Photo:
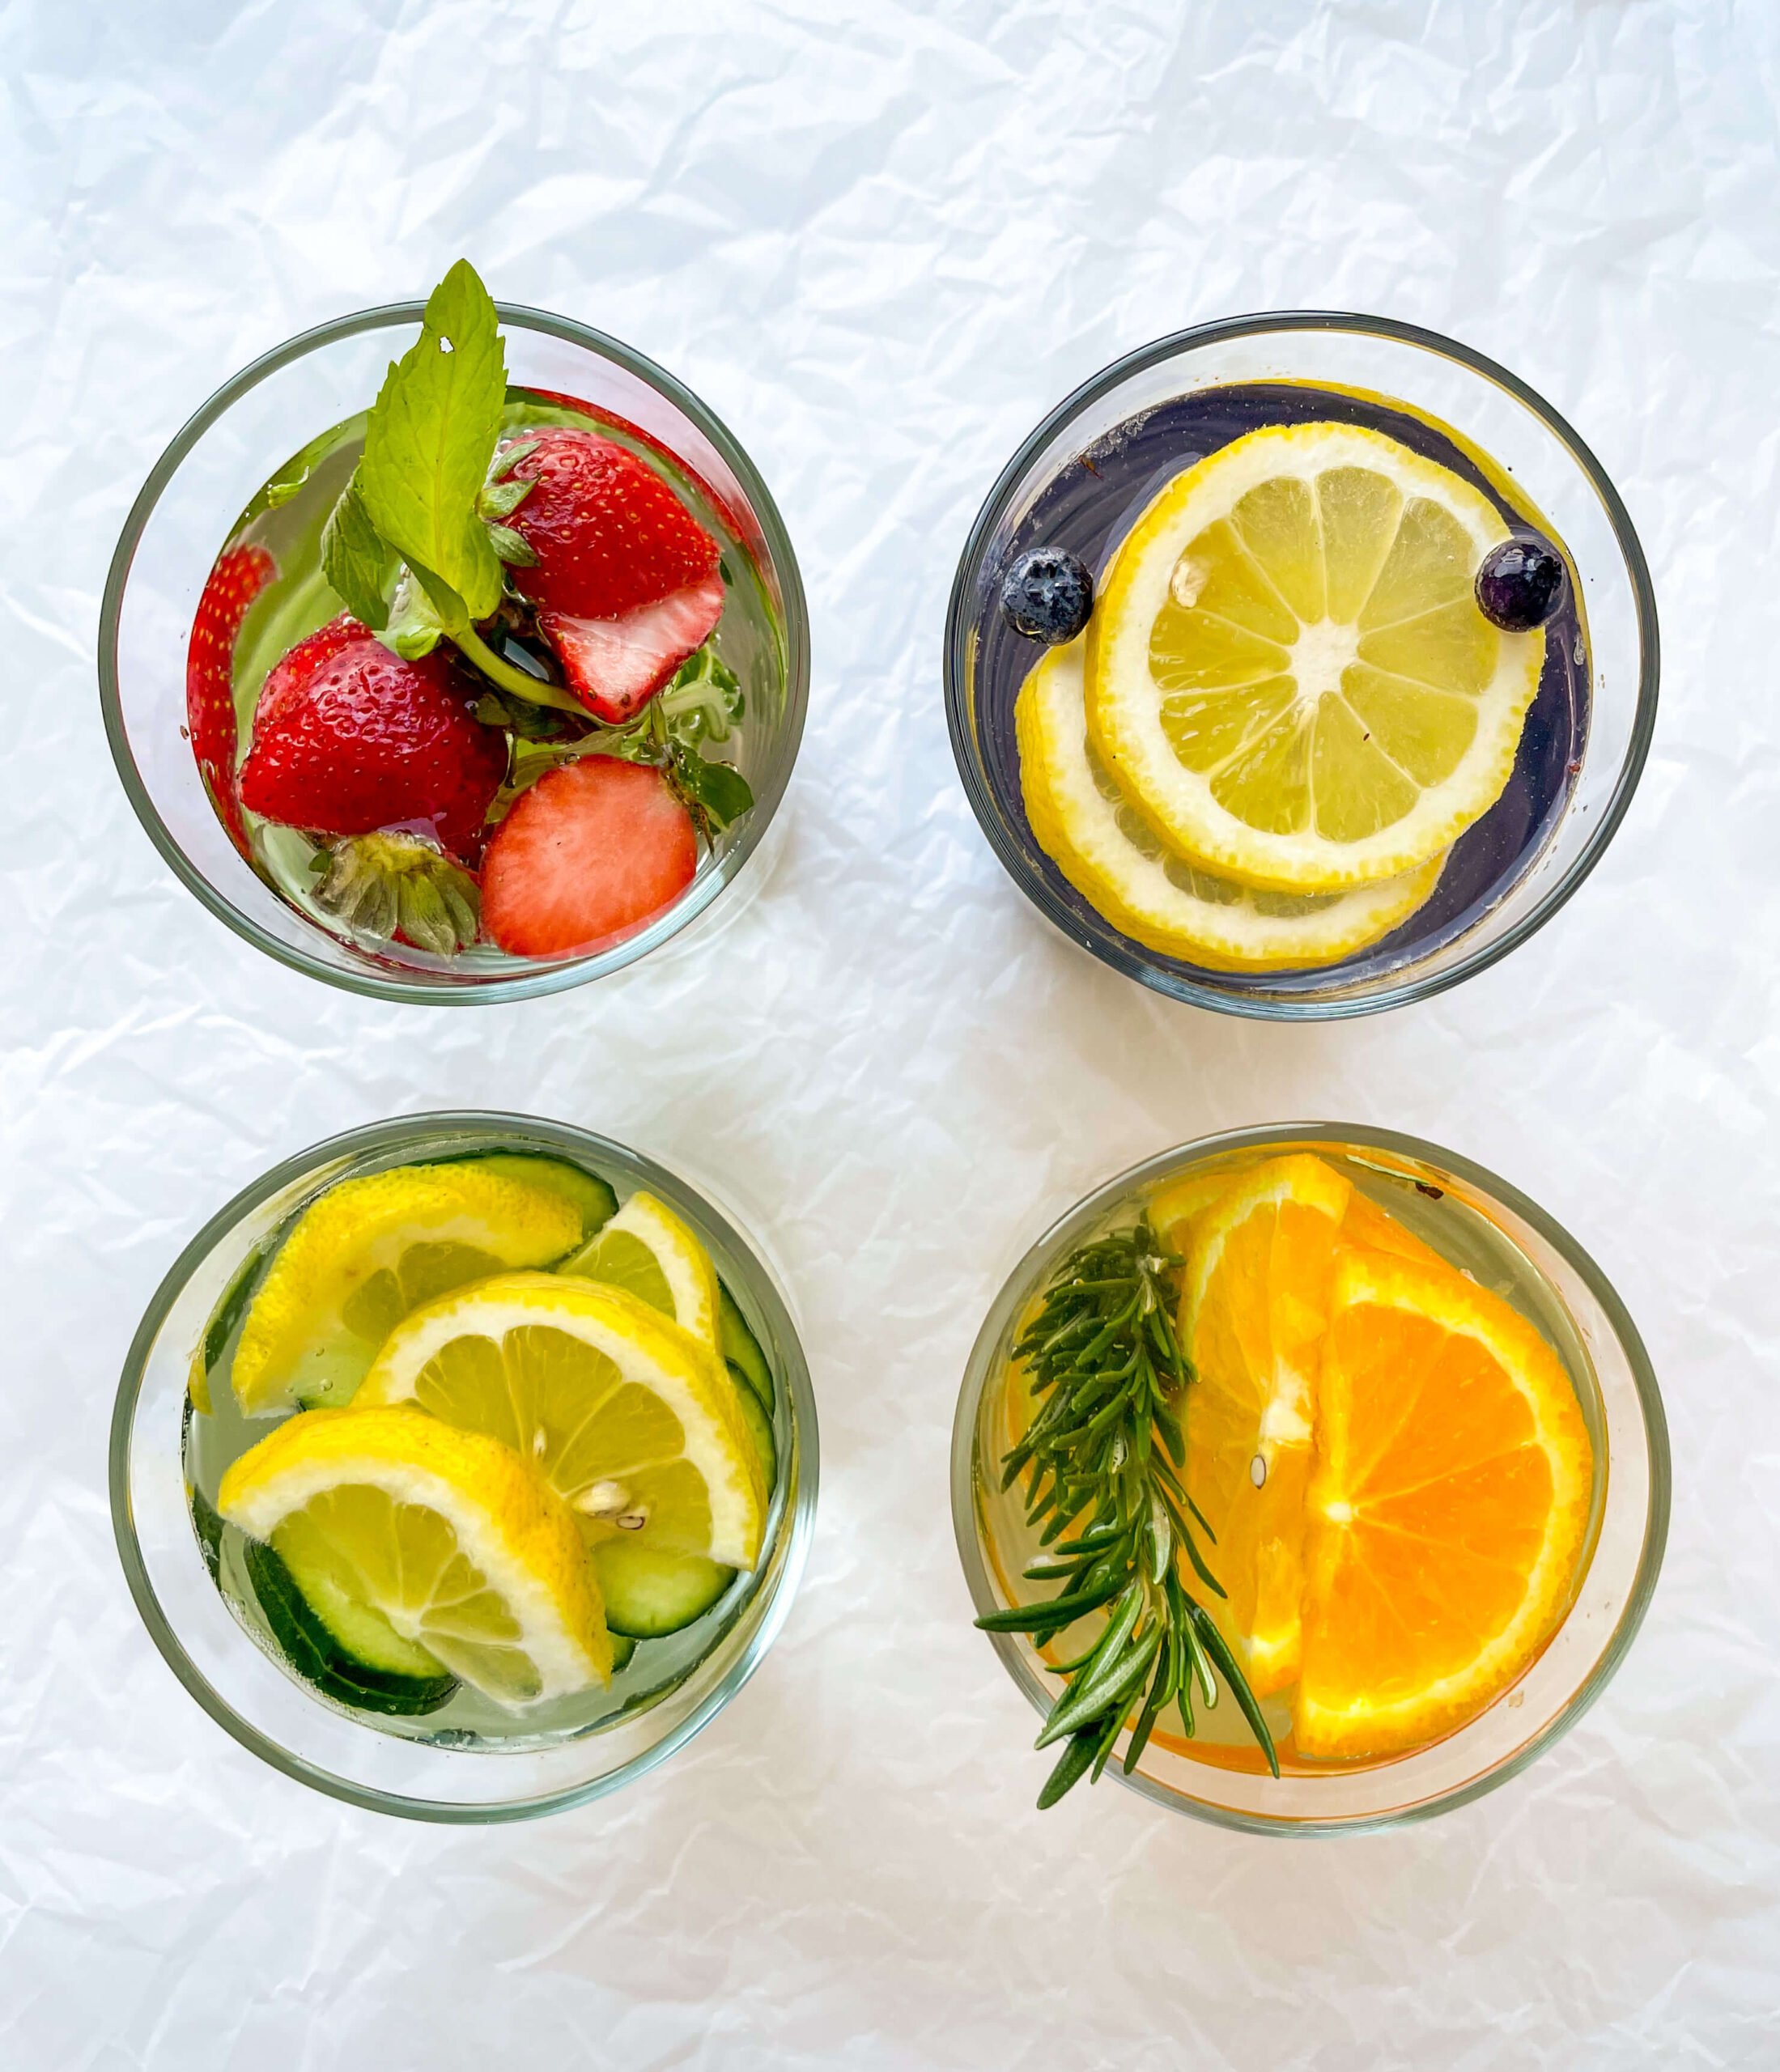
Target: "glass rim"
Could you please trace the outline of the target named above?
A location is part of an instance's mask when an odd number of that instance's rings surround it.
[[[1673,1484],[1667,1425],[1656,1376],[1638,1327],[1604,1270],[1559,1221],[1517,1187],[1475,1161],[1415,1136],[1358,1123],[1281,1122],[1219,1132],[1191,1140],[1148,1157],[1097,1185],[1058,1216],[1024,1251],[1001,1282],[969,1352],[954,1413],[950,1463],[954,1537],[975,1612],[995,1611],[1000,1605],[981,1544],[975,1498],[976,1424],[999,1344],[1022,1291],[1030,1287],[1070,1225],[1145,1182],[1225,1153],[1289,1144],[1357,1146],[1392,1153],[1464,1180],[1528,1225],[1575,1271],[1599,1306],[1628,1364],[1637,1395],[1649,1458],[1650,1487],[1637,1573],[1608,1640],[1588,1675],[1538,1734],[1480,1776],[1407,1808],[1313,1821],[1269,1819],[1183,1796],[1137,1771],[1127,1777],[1118,1763],[1106,1772],[1124,1786],[1176,1813],[1241,1832],[1297,1839],[1377,1832],[1431,1818],[1471,1802],[1520,1773],[1562,1738],[1603,1692],[1637,1637],[1654,1594],[1666,1549]],[[1043,1717],[1053,1697],[1028,1671],[1015,1634],[987,1634],[1010,1679]]]
[[[158,503],[189,453],[233,404],[273,375],[312,352],[371,331],[421,322],[427,304],[417,299],[370,307],[306,329],[253,360],[215,390],[184,423],[160,455],[130,508],[108,567],[98,620],[97,669],[102,719],[112,758],[133,810],[161,858],[204,907],[240,936],[288,968],[358,995],[397,1003],[439,1005],[496,1004],[557,992],[617,971],[672,939],[711,906],[741,873],[763,840],[789,786],[806,716],[810,673],[808,605],[795,551],[771,493],[740,443],[707,404],[649,357],[600,329],[526,305],[495,302],[501,324],[554,337],[606,359],[654,389],[699,428],[735,476],[758,524],[772,569],[782,585],[787,660],[784,749],[729,853],[737,860],[700,898],[694,887],[657,923],[607,951],[472,984],[452,984],[335,966],[301,946],[279,940],[236,906],[193,863],[162,817],[138,766],[124,721],[117,661],[118,633],[125,592],[138,545]],[[654,929],[671,919],[674,925],[658,936]]]
[[[138,1614],[159,1654],[189,1696],[238,1744],[294,1781],[364,1810],[444,1825],[491,1825],[539,1817],[591,1802],[644,1776],[692,1739],[741,1691],[764,1658],[788,1615],[806,1562],[813,1534],[819,1477],[819,1441],[813,1390],[799,1332],[754,1246],[700,1188],[684,1181],[648,1154],[575,1125],[508,1111],[450,1109],[393,1118],[336,1134],[279,1161],[236,1194],[186,1243],[160,1280],[132,1337],[121,1370],[108,1434],[108,1492],[114,1542]],[[798,1484],[784,1514],[785,1564],[755,1629],[730,1667],[693,1709],[661,1739],[607,1774],[527,1799],[478,1803],[407,1797],[362,1785],[295,1755],[246,1719],[217,1691],[189,1655],[156,1594],[135,1534],[130,1493],[131,1439],[149,1352],[193,1272],[246,1214],[333,1159],[393,1148],[436,1131],[457,1127],[495,1134],[513,1129],[580,1157],[610,1153],[640,1164],[674,1191],[690,1195],[720,1236],[758,1271],[748,1292],[766,1307],[790,1354],[783,1378],[797,1442]],[[478,1751],[475,1759],[499,1762],[499,1751]]]
[[[1433,329],[1391,318],[1343,311],[1288,310],[1252,313],[1209,321],[1166,334],[1117,359],[1082,382],[1042,418],[1000,472],[971,525],[955,571],[948,605],[943,654],[945,701],[954,758],[971,810],[996,855],[1021,891],[1062,934],[1111,968],[1172,1000],[1243,1017],[1282,1021],[1349,1019],[1429,999],[1489,968],[1531,937],[1566,904],[1599,862],[1629,809],[1654,737],[1659,679],[1660,635],[1654,587],[1646,557],[1623,499],[1592,450],[1558,411],[1526,382],[1488,355]],[[1639,652],[1638,682],[1631,735],[1608,801],[1570,862],[1535,903],[1497,938],[1478,945],[1442,970],[1414,974],[1366,995],[1324,999],[1244,994],[1170,974],[1165,984],[1140,946],[1115,934],[1111,942],[1087,941],[1072,914],[1006,833],[998,805],[977,775],[965,692],[975,622],[969,609],[969,580],[1029,468],[1052,439],[1127,379],[1196,348],[1269,333],[1347,332],[1415,346],[1463,366],[1503,390],[1545,426],[1571,456],[1604,507],[1625,567],[1635,605]]]

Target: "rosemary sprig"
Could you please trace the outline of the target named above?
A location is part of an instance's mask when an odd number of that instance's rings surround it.
[[[1026,1581],[1057,1586],[1048,1600],[982,1616],[975,1624],[988,1631],[1027,1633],[1040,1647],[1085,1616],[1104,1609],[1104,1624],[1087,1649],[1051,1668],[1066,1680],[1035,1745],[1067,1744],[1037,1801],[1041,1810],[1058,1802],[1084,1775],[1098,1779],[1127,1720],[1136,1716],[1122,1767],[1132,1771],[1166,1708],[1175,1703],[1187,1736],[1195,1733],[1194,1689],[1207,1709],[1216,1704],[1221,1674],[1277,1777],[1279,1766],[1269,1730],[1239,1665],[1209,1613],[1182,1581],[1180,1555],[1207,1591],[1224,1596],[1197,1543],[1216,1539],[1183,1485],[1185,1391],[1192,1374],[1171,1322],[1183,1261],[1163,1251],[1147,1220],[1079,1247],[1056,1272],[1035,1318],[1014,1348],[1013,1358],[1026,1362],[1038,1409],[1024,1436],[1003,1456],[1003,1490],[1025,1475],[1027,1519],[1049,1552],[1025,1569]]]

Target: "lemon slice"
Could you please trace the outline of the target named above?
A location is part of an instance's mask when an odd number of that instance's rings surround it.
[[[308,1412],[289,1420],[236,1461],[222,1479],[219,1512],[251,1538],[271,1543],[292,1569],[325,1586],[334,1609],[350,1605],[359,1628],[383,1631],[391,1657],[437,1663],[494,1699],[514,1707],[566,1695],[610,1680],[612,1650],[579,1531],[567,1509],[515,1453],[482,1434],[455,1430],[408,1409]]]
[[[619,1287],[671,1318],[717,1354],[720,1352],[719,1283],[712,1263],[698,1238],[683,1221],[653,1195],[640,1191],[575,1255],[557,1270]]]
[[[1123,933],[1149,948],[1213,969],[1255,970],[1330,965],[1384,937],[1428,898],[1439,877],[1445,858],[1438,857],[1401,876],[1330,894],[1260,890],[1209,872],[1171,852],[1124,796],[1085,736],[1083,642],[1051,650],[1029,674],[1015,707],[1022,792],[1030,823],[1039,845],[1102,915]]]
[[[348,1401],[389,1331],[410,1310],[451,1289],[508,1268],[541,1266],[560,1258],[581,1242],[580,1213],[569,1199],[469,1163],[401,1167],[339,1183],[311,1204],[285,1239],[249,1310],[231,1371],[232,1385],[242,1412],[251,1416],[281,1412],[297,1403],[335,1408]]]
[[[231,1370],[231,1382],[243,1411],[257,1415],[288,1409],[293,1400],[335,1408],[348,1399],[391,1327],[412,1308],[455,1286],[508,1268],[546,1264],[572,1249],[582,1233],[580,1216],[568,1201],[474,1163],[405,1166],[339,1183],[308,1206],[281,1246],[248,1313]]]
[[[549,1486],[579,1514],[587,1538],[623,1536],[667,1552],[698,1556],[735,1568],[751,1568],[759,1554],[767,1497],[759,1467],[729,1379],[700,1341],[631,1293],[598,1281],[542,1274],[511,1274],[482,1281],[425,1306],[397,1326],[363,1382],[358,1401],[367,1405],[414,1403],[446,1424],[492,1436],[533,1463]]]
[[[1324,893],[1403,874],[1434,860],[1494,802],[1506,784],[1543,663],[1544,634],[1503,634],[1482,617],[1472,591],[1477,563],[1510,529],[1493,503],[1459,476],[1381,434],[1358,427],[1318,423],[1257,430],[1207,457],[1164,489],[1120,548],[1090,622],[1086,686],[1089,728],[1097,751],[1127,795],[1166,840],[1190,860],[1260,887]]]

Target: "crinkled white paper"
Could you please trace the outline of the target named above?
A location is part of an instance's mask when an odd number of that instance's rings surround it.
[[[1319,2072],[1770,2066],[1780,2056],[1780,721],[1776,721],[1780,13],[1756,0],[791,0],[771,6],[529,0],[15,0],[0,12],[1,598],[6,624],[4,1394],[0,1406],[0,2061],[10,2068],[847,2068],[1302,2067]],[[1218,1127],[1303,1116],[1365,1119],[1441,1140],[1513,1178],[1576,1230],[1629,1297],[1667,1390],[1677,1474],[1668,1565],[1640,1645],[1594,1713],[1531,1773],[1464,1811],[1400,1834],[1297,1846],[1204,1828],[1104,1785],[1040,1818],[1033,1718],[971,1624],[946,1505],[947,1437],[959,1371],[984,1306],[1024,1242],[1094,1181],[1155,1149]],[[1154,1000],[1049,934],[992,859],[955,781],[941,712],[940,626],[957,549],[998,467],[1042,411],[1111,357],[1196,318],[1294,304],[1379,310],[1451,331],[1513,366],[1571,417],[1621,486],[1655,568],[1668,650],[1655,752],[1617,844],[1574,904],[1504,965],[1426,1006],[1345,1026],[1264,1028]],[[591,988],[508,1009],[383,1008],[287,974],[229,935],[176,885],[135,825],[103,749],[91,660],[103,570],[130,499],[185,414],[252,355],[338,312],[423,290],[466,252],[501,296],[586,318],[653,354],[709,400],[762,465],[801,550],[815,624],[811,720],[772,875],[714,940]],[[802,1597],[758,1679],[689,1751],[614,1801],[524,1828],[438,1831],[342,1808],[263,1768],[198,1713],[139,1628],[110,1543],[104,1458],[115,1376],[137,1318],[185,1237],[266,1165],[328,1133],[398,1110],[501,1104],[591,1124],[712,1182],[767,1238],[797,1299],[822,1412],[822,1510]]]

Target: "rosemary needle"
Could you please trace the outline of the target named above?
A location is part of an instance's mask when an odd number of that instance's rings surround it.
[[[1066,1679],[1036,1744],[1065,1743],[1037,1803],[1048,1808],[1085,1776],[1098,1777],[1126,1722],[1136,1714],[1122,1767],[1130,1773],[1167,1705],[1175,1704],[1187,1734],[1195,1732],[1194,1690],[1209,1709],[1221,1675],[1277,1777],[1278,1761],[1263,1714],[1224,1636],[1182,1579],[1180,1556],[1208,1591],[1223,1596],[1196,1539],[1214,1537],[1183,1487],[1185,1395],[1192,1375],[1172,1321],[1182,1260],[1160,1250],[1147,1220],[1081,1246],[1060,1267],[1013,1357],[1026,1363],[1036,1408],[1030,1426],[1002,1458],[1002,1488],[1023,1478],[1027,1518],[1046,1552],[1024,1572],[1027,1582],[1056,1586],[1051,1598],[979,1617],[983,1630],[1027,1633],[1040,1647],[1087,1614],[1106,1611],[1095,1638],[1052,1671]]]

